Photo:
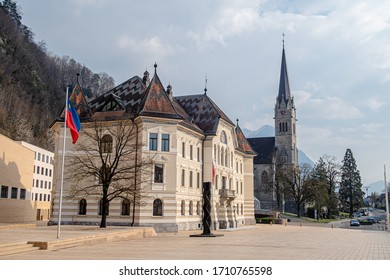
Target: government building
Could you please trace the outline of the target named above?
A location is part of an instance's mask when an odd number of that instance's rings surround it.
[[[99,189],[100,180],[92,175],[80,176],[77,170],[72,169],[72,160],[76,157],[88,160],[99,154],[106,159],[113,158],[118,146],[118,137],[112,133],[121,124],[134,125],[134,138],[125,150],[140,146],[127,162],[129,170],[141,161],[148,164],[135,173],[111,185],[118,189],[134,186],[138,190],[137,194],[131,195],[122,194],[109,201],[109,205],[106,209],[107,225],[146,226],[153,226],[157,232],[202,229],[202,187],[205,182],[211,182],[211,216],[213,229],[221,229],[234,228],[255,223],[254,215],[253,160],[255,153],[238,125],[232,121],[210,97],[205,89],[204,93],[184,96],[174,96],[171,85],[164,87],[157,73],[157,64],[151,78],[147,70],[142,77],[135,76],[93,100],[87,102],[78,81],[69,98],[80,117],[81,127],[79,138],[74,145],[68,129],[64,142],[64,111],[52,125],[56,136],[55,145],[54,168],[55,172],[53,213],[49,224],[58,224],[59,216],[62,224],[99,225],[102,215],[102,194],[95,191]],[[62,201],[60,205],[62,162],[65,153],[64,177],[62,191]],[[90,140],[93,133],[99,134],[99,142],[94,146]],[[82,188],[86,189],[90,185],[95,187],[94,192],[77,192]],[[94,158],[98,167],[99,159]],[[110,168],[111,161],[106,167]],[[69,174],[76,171],[76,175]]]

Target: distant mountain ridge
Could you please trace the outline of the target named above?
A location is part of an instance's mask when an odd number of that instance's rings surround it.
[[[247,138],[266,137],[274,137],[275,135],[275,128],[269,125],[264,125],[255,131],[250,130],[246,128],[242,129],[242,130],[244,134]],[[307,164],[311,166],[314,166],[315,164],[304,152],[298,149],[298,164],[300,165]]]
[[[384,180],[381,180],[377,181],[367,185],[364,185],[362,188],[365,193],[366,193],[367,191],[368,195],[370,195],[375,192],[379,194],[384,193],[385,193],[385,189]],[[365,189],[368,188],[367,190]]]

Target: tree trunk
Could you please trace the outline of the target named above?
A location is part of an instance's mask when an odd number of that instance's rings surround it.
[[[102,216],[100,226],[100,228],[106,228],[106,224],[108,209],[107,210],[108,206],[107,191],[107,187],[106,189],[103,185],[103,190],[102,207]]]

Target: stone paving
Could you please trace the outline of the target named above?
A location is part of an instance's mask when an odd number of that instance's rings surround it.
[[[175,233],[160,233],[153,237],[106,243],[55,250],[43,250],[0,257],[3,260],[132,260],[269,260],[390,260],[390,233],[386,231],[374,231],[357,228],[352,229],[309,226],[297,224],[288,224],[288,226],[280,225],[260,225],[234,230],[228,230],[212,231],[216,234],[223,234],[223,237],[203,238],[188,237],[192,234],[197,234],[202,232],[186,231]],[[56,238],[55,229],[50,227],[38,227],[34,229],[18,229],[0,230],[0,245],[8,242],[35,239]],[[113,229],[94,229],[86,230],[81,227],[68,232],[66,227],[62,227],[64,232],[61,238],[71,238],[76,235],[85,235],[102,230],[115,230]]]

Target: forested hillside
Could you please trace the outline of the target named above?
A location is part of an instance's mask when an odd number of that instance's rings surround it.
[[[28,27],[22,24],[21,8],[12,0],[0,1],[0,132],[15,140],[22,140],[47,149],[53,149],[52,137],[49,127],[58,115],[64,105],[66,87],[76,83],[76,74],[80,72],[80,82],[87,96],[91,98],[105,92],[114,86],[113,78],[104,73],[95,74],[90,69],[67,56],[60,57],[49,53],[43,41],[37,44],[34,40],[34,34]]]

